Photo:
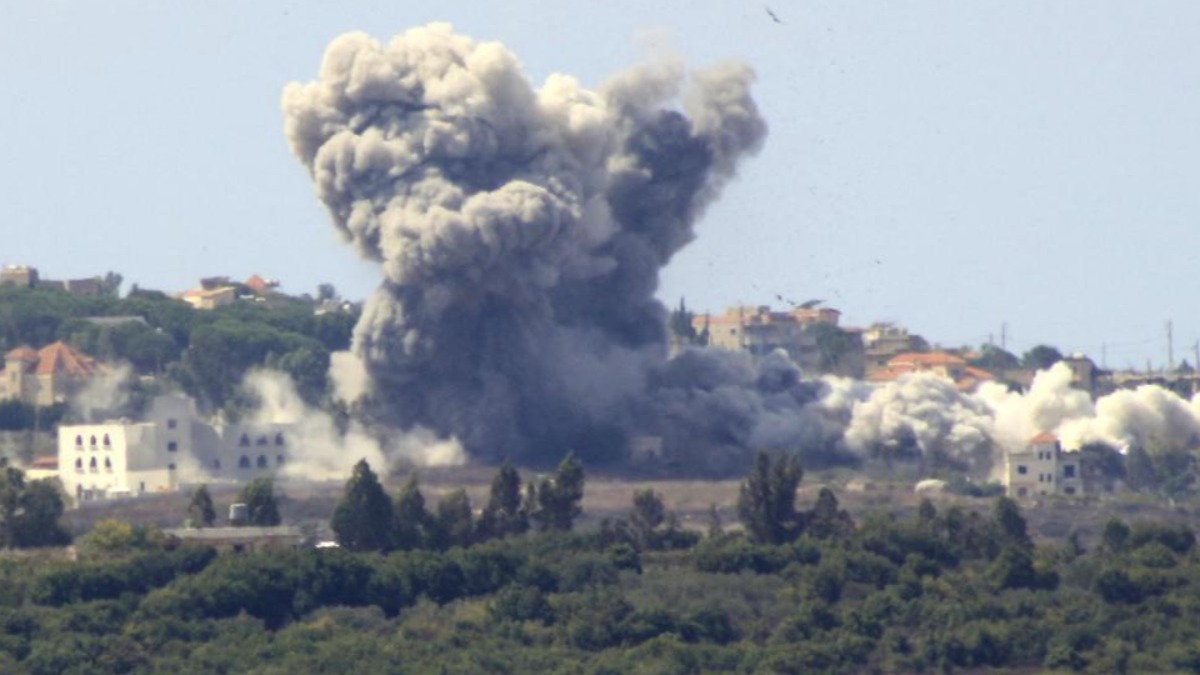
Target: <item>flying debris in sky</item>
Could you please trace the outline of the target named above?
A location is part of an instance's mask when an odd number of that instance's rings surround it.
[[[768,6],[764,6],[765,11],[774,22],[778,24],[782,24],[784,23],[772,9]]]

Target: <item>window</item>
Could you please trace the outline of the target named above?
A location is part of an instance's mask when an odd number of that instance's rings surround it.
[[[176,465],[175,463],[172,463],[168,464],[168,470],[171,471],[175,471],[176,469]]]
[[[176,420],[172,418],[167,420],[167,428],[170,429],[176,429],[177,425],[177,421]]]
[[[282,446],[285,444],[284,437],[282,433],[277,433],[274,440],[276,446]]]
[[[1076,465],[1063,465],[1063,476],[1068,479],[1076,477]]]
[[[90,445],[92,446],[96,446],[97,442],[96,436],[92,435],[91,437],[90,435]]]
[[[78,472],[82,472],[84,467],[83,466],[83,462],[82,458],[77,458],[75,462],[75,467]]]
[[[89,467],[92,472],[96,472],[97,468],[97,461],[95,457],[92,457],[90,461]]]
[[[110,438],[108,434],[104,434],[102,441],[104,446],[111,446],[111,443]]]
[[[77,435],[75,440],[75,444],[78,446],[82,446],[83,444],[83,440],[81,435]]]
[[[1027,467],[1023,465],[1018,465],[1017,470],[1018,474],[1022,475],[1026,475],[1027,473]]]
[[[239,446],[246,447],[250,445],[250,440],[247,434],[243,433],[240,438],[239,442]]]
[[[250,468],[251,464],[249,457],[243,454],[239,460],[239,468],[245,469]]]
[[[282,455],[277,455],[276,458],[277,465],[282,465],[284,462],[284,456]]]
[[[169,441],[166,449],[170,452],[174,452],[178,450],[178,443],[175,441]]]
[[[213,469],[216,470],[220,470],[221,468],[221,463],[220,459],[215,459],[213,462]]]
[[[106,457],[104,461],[104,467],[107,472],[112,472],[112,464],[110,458]]]
[[[267,468],[268,464],[267,458],[263,455],[259,455],[257,459],[257,468]]]

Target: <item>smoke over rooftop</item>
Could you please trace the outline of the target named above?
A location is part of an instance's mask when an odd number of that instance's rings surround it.
[[[755,359],[741,353],[691,348],[668,361],[664,308],[654,297],[662,267],[695,236],[695,224],[745,158],[762,144],[767,130],[750,94],[753,72],[742,64],[729,64],[689,73],[677,62],[654,63],[617,74],[593,91],[566,75],[553,75],[536,88],[504,45],[462,37],[444,23],[401,33],[385,44],[359,32],[340,36],[329,45],[315,82],[289,84],[283,95],[286,136],[345,240],[380,269],[381,284],[364,309],[349,353],[333,355],[331,371],[337,391],[372,427],[371,446],[387,457],[428,455],[427,449],[390,450],[385,429],[406,429],[405,442],[445,449],[443,461],[459,461],[458,445],[478,458],[553,461],[572,448],[591,461],[620,458],[634,434],[660,435],[690,469],[740,473],[747,453],[761,447],[799,451],[808,460],[900,454],[942,457],[985,471],[999,449],[1021,447],[1038,431],[1056,431],[1069,449],[1095,440],[1113,445],[1194,446],[1200,436],[1200,400],[1187,401],[1154,386],[1097,400],[1070,387],[1071,373],[1063,364],[1039,374],[1025,395],[988,383],[972,395],[933,375],[914,374],[880,386],[836,378],[806,379],[782,352]]]
[[[566,75],[553,75],[536,89],[522,72],[517,58],[500,43],[475,41],[440,23],[406,31],[383,44],[362,33],[345,34],[329,44],[316,82],[288,85],[283,96],[286,135],[342,235],[364,257],[379,264],[383,282],[368,301],[354,335],[352,361],[338,357],[332,374],[342,392],[356,392],[361,411],[375,420],[407,428],[420,425],[459,439],[475,455],[529,459],[560,456],[569,447],[599,459],[621,452],[652,377],[666,363],[665,310],[654,297],[660,269],[694,237],[694,223],[733,175],[740,159],[758,149],[767,131],[750,94],[753,72],[736,63],[688,73],[677,63],[656,63],[620,73],[593,92]]]

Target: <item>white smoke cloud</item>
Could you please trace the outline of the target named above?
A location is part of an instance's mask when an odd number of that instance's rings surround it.
[[[1021,448],[1034,436],[1043,432],[1058,432],[1067,421],[1092,417],[1096,413],[1090,395],[1071,386],[1072,372],[1069,366],[1061,362],[1035,374],[1028,392],[1010,392],[1006,386],[993,382],[984,382],[974,397],[980,400],[993,412],[993,437],[1002,448],[1013,450]]]
[[[364,458],[377,470],[384,470],[394,466],[397,460],[404,460],[418,466],[446,466],[463,464],[466,454],[454,439],[440,439],[427,430],[419,429],[382,440],[373,436],[357,422],[351,422],[345,433],[340,433],[332,415],[307,405],[300,396],[289,376],[279,371],[255,370],[248,374],[243,384],[258,403],[251,416],[254,422],[292,425],[298,441],[284,473],[289,477],[310,480],[340,479],[348,475],[353,465]]]
[[[129,402],[129,391],[133,370],[128,363],[102,365],[82,388],[69,398],[69,404],[73,412],[82,422],[97,422],[119,415],[126,407]]]
[[[1133,390],[1120,390],[1093,401],[1088,393],[1072,387],[1072,370],[1063,362],[1036,373],[1028,392],[1014,392],[997,383],[985,383],[973,394],[960,393],[950,381],[929,373],[904,376],[895,382],[848,389],[831,388],[825,398],[842,397],[842,402],[821,404],[844,409],[848,400],[852,402],[852,414],[844,430],[845,447],[861,455],[876,447],[893,447],[910,441],[924,453],[935,451],[962,459],[982,456],[988,446],[995,453],[1022,448],[1036,435],[1047,431],[1058,436],[1065,449],[1076,450],[1088,443],[1099,442],[1118,448],[1137,446],[1151,451],[1194,450],[1200,447],[1200,395],[1188,400],[1158,385],[1144,385]]]
[[[845,445],[857,454],[864,455],[876,448],[905,451],[917,451],[922,455],[939,455],[969,462],[990,462],[992,419],[986,406],[980,401],[959,391],[952,381],[931,373],[915,373],[902,376],[897,380],[876,386],[865,399],[854,403],[850,422],[844,433]]]

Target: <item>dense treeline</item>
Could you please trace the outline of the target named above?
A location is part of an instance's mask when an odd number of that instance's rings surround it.
[[[269,303],[240,303],[210,311],[198,311],[181,301],[153,291],[132,291],[127,297],[75,295],[63,291],[0,285],[0,351],[23,345],[40,346],[62,339],[101,360],[126,362],[139,374],[160,374],[207,405],[217,408],[230,403],[244,374],[252,367],[266,365],[290,373],[300,392],[310,402],[318,401],[326,390],[330,352],[348,348],[355,316],[337,312],[314,315],[312,302],[292,299]],[[143,320],[101,325],[86,320],[95,317],[139,317]],[[19,419],[20,410],[8,415],[7,420]]]
[[[681,530],[653,490],[637,491],[628,515],[584,532],[552,527],[553,517],[519,525],[531,493],[511,467],[501,468],[481,516],[465,511],[472,536],[454,542],[436,524],[443,509],[426,510],[415,480],[389,499],[364,463],[355,469],[339,505],[343,548],[219,556],[204,548],[180,548],[151,529],[106,522],[80,541],[80,563],[50,563],[16,560],[0,562],[0,671],[18,673],[450,672],[669,673],[949,672],[991,670],[1079,672],[1200,672],[1200,566],[1194,533],[1186,526],[1110,521],[1089,551],[1073,536],[1060,543],[1036,545],[1015,502],[1001,497],[983,511],[925,501],[909,518],[875,513],[855,523],[826,489],[809,505],[797,505],[795,487],[803,475],[793,461],[762,456],[743,483],[738,510],[746,529],[727,533],[715,517],[706,535]],[[441,535],[400,543],[404,508]],[[373,540],[355,516],[366,514],[390,521]],[[544,484],[570,483],[577,467],[566,461]]]

